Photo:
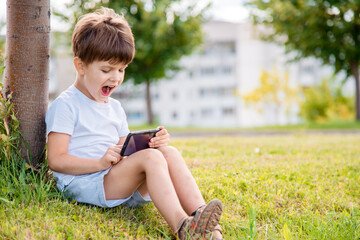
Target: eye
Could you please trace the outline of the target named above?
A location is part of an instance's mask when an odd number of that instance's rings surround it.
[[[122,73],[126,70],[123,69],[119,69],[119,72]]]
[[[100,70],[104,73],[109,73],[109,70]]]

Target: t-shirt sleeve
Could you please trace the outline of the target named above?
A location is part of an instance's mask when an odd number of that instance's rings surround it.
[[[73,134],[75,123],[75,117],[74,112],[70,105],[60,99],[57,99],[57,100],[53,102],[46,115],[46,117],[45,122],[46,120],[47,135],[51,132],[63,133],[71,135]]]

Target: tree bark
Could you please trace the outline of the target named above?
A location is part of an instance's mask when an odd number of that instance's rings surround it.
[[[23,157],[34,165],[42,162],[44,158],[44,152],[46,141],[46,136],[45,115],[47,110],[48,94],[49,70],[50,15],[50,0],[7,0],[7,21],[6,44],[6,66],[4,76],[4,93],[7,95],[12,92],[12,101],[14,104],[15,114],[20,123],[20,130],[25,141],[21,141],[21,150]]]
[[[151,94],[150,89],[150,80],[146,80],[146,98],[147,114],[148,124],[152,125],[154,122],[152,110]]]
[[[351,70],[355,80],[356,93],[355,98],[356,103],[355,101],[356,116],[356,121],[360,121],[360,84],[359,75],[359,71],[358,67],[359,67],[356,61],[352,61],[351,64]]]

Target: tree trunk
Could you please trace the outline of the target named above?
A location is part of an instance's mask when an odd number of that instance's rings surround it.
[[[154,122],[152,110],[151,94],[150,89],[150,80],[146,80],[146,98],[147,114],[148,124],[152,125]]]
[[[46,139],[45,115],[47,110],[48,93],[49,69],[50,13],[50,0],[7,0],[7,22],[6,45],[6,65],[4,77],[4,91],[6,95],[13,92],[12,99],[15,109],[15,114],[20,123],[20,130],[25,141],[22,141],[21,150],[23,157],[33,164],[37,164],[43,162]]]
[[[356,101],[355,105],[356,113],[356,121],[360,121],[360,89],[359,72],[358,65],[355,60],[354,62],[351,62],[351,70],[353,75],[355,79],[356,94],[355,97]]]

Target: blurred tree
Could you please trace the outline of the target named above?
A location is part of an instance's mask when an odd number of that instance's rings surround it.
[[[201,27],[204,20],[203,14],[207,7],[199,9],[197,3],[190,2],[186,7],[180,0],[105,0],[101,1],[75,0],[67,6],[73,11],[73,16],[67,17],[60,13],[55,14],[62,16],[66,21],[71,21],[74,27],[78,17],[86,13],[93,11],[101,6],[112,8],[119,14],[123,14],[128,21],[132,29],[135,39],[136,51],[134,60],[128,67],[126,71],[126,79],[133,79],[135,84],[145,83],[146,87],[146,96],[148,123],[153,124],[154,120],[152,111],[150,87],[151,83],[161,79],[169,77],[172,72],[179,70],[178,62],[182,56],[191,54],[195,48],[202,43],[202,34]]]
[[[258,8],[251,13],[252,20],[256,24],[264,24],[271,27],[272,31],[264,36],[265,40],[274,41],[283,44],[288,52],[297,52],[295,59],[312,56],[322,60],[324,64],[334,65],[335,73],[342,71],[346,72],[348,77],[353,76],[356,84],[356,119],[360,121],[360,91],[359,74],[360,52],[360,6],[359,1],[355,0],[344,1],[338,0],[291,0],[247,0],[248,5]]]
[[[300,104],[300,116],[308,121],[313,122],[338,121],[343,121],[350,120],[354,118],[354,104],[353,97],[345,95],[342,90],[342,86],[337,83],[333,77],[329,79],[323,79],[322,82],[314,86],[303,89],[303,93],[304,97]]]
[[[273,68],[272,72],[267,71],[263,70],[260,76],[260,86],[247,93],[242,95],[238,94],[244,100],[246,104],[255,106],[258,111],[262,112],[264,108],[268,108],[270,104],[271,105],[275,106],[278,117],[280,113],[283,109],[288,114],[293,104],[299,101],[297,92],[297,88],[290,86],[289,81],[289,77],[287,72],[282,75],[278,72],[277,68]]]
[[[20,123],[20,131],[24,139],[22,146],[22,155],[29,160],[33,161],[34,164],[42,162],[44,158],[46,138],[45,116],[47,109],[49,70],[48,68],[49,64],[50,5],[50,0],[7,0],[7,20],[6,49],[5,54],[6,58],[4,76],[4,83],[3,96],[8,96],[12,92],[12,98],[11,100],[14,105],[15,114]]]

